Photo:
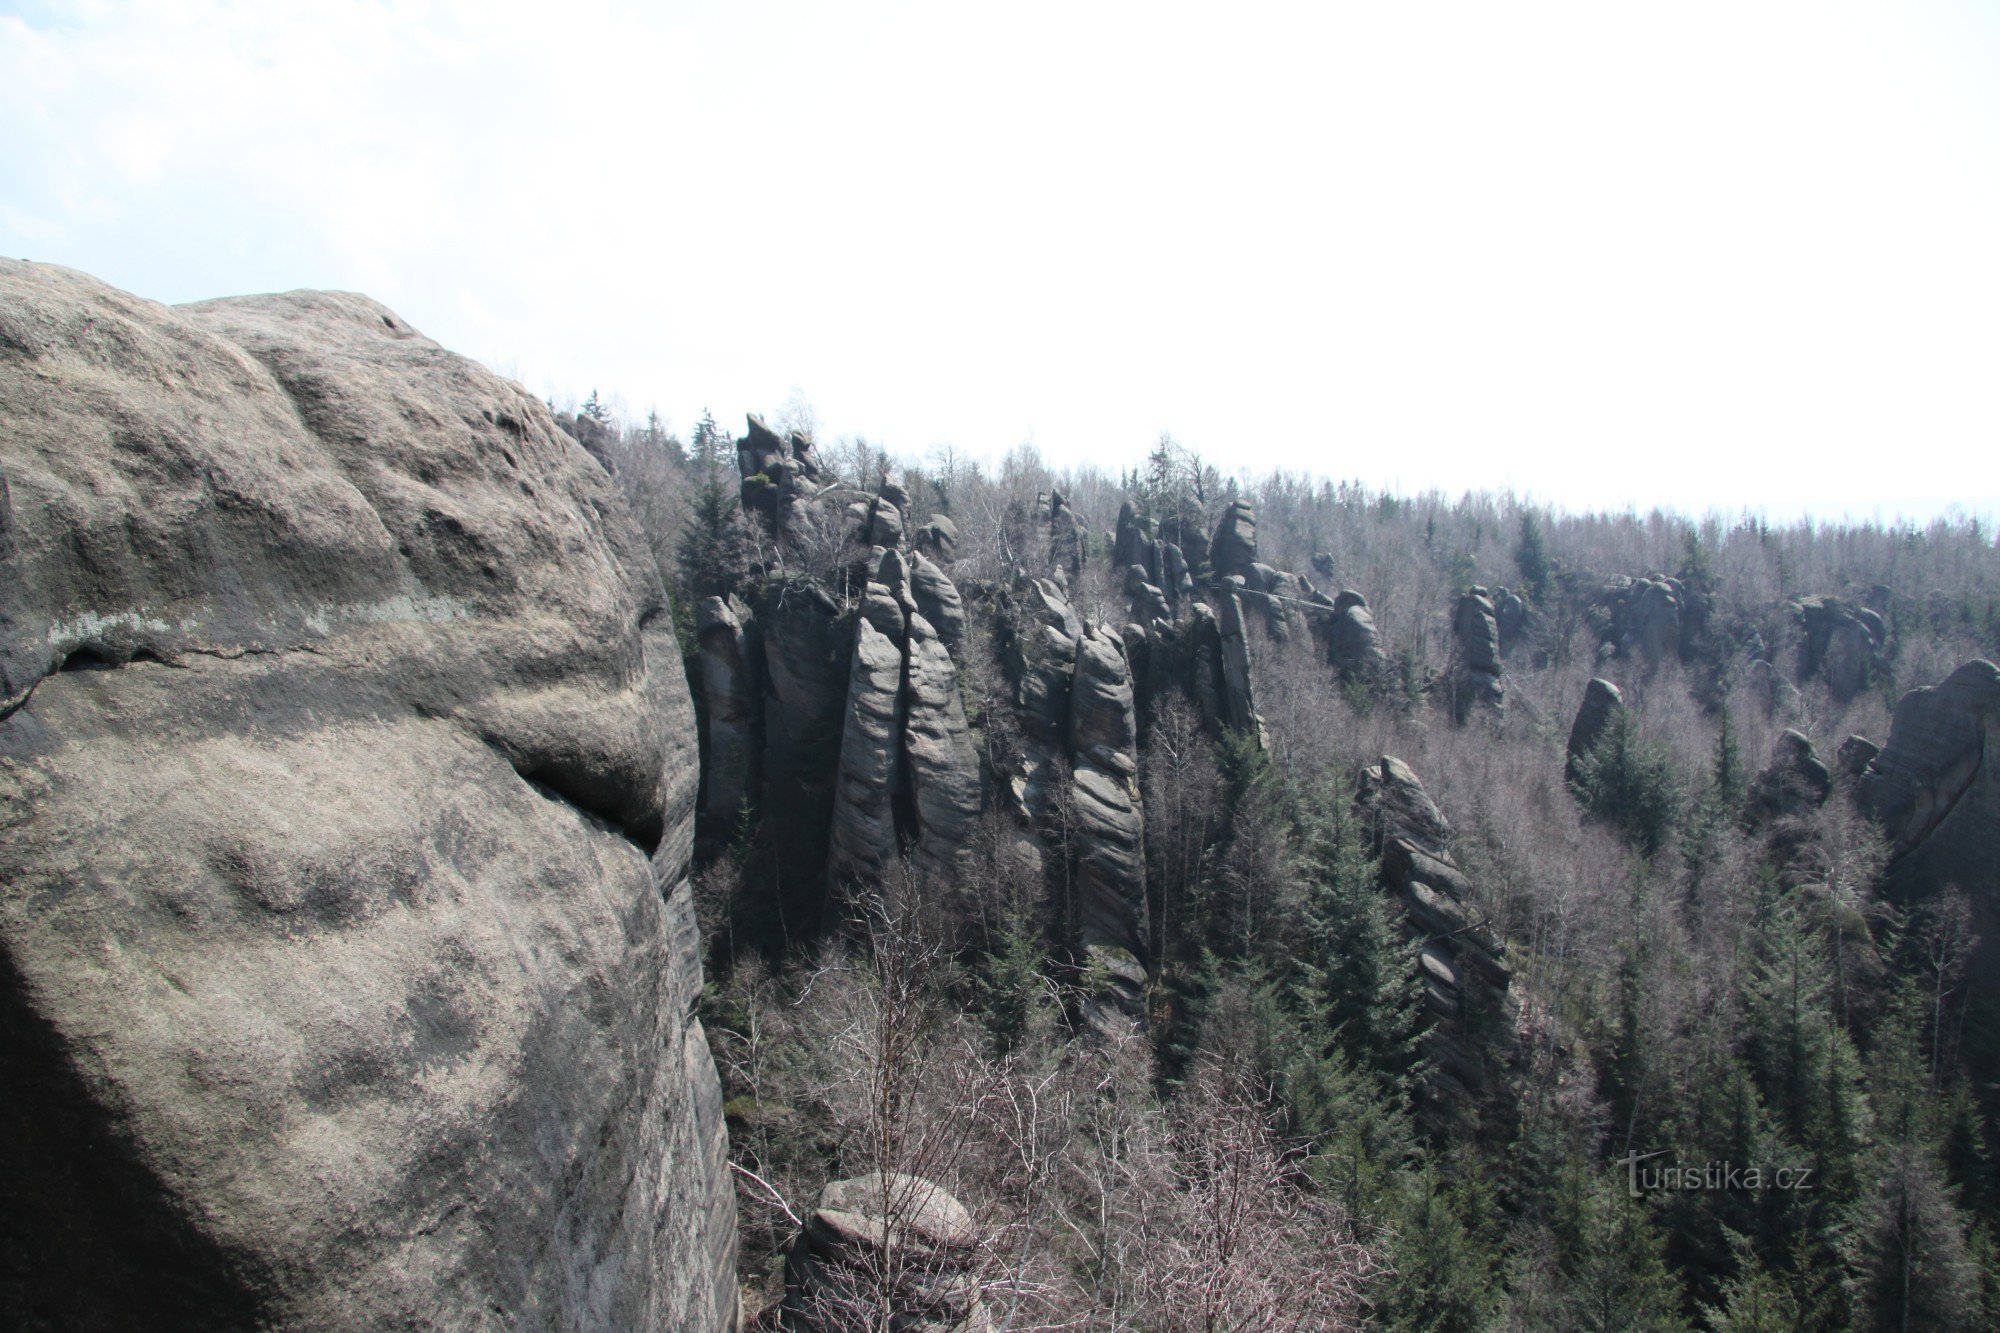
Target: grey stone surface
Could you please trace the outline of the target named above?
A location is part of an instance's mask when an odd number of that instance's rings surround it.
[[[696,787],[693,711],[657,575],[608,478],[534,399],[356,295],[297,293],[166,309],[67,270],[0,260],[0,458],[13,514],[0,654],[0,1323],[68,1327],[718,1328],[733,1316],[733,1196],[723,1168],[719,1090],[692,1007],[701,979],[685,876]]]
[[[1573,783],[1579,780],[1579,764],[1624,714],[1625,706],[1622,694],[1616,685],[1602,678],[1593,678],[1588,684],[1567,741],[1565,772],[1566,779]]]
[[[743,624],[735,609],[719,597],[710,596],[698,604],[696,618],[700,686],[704,705],[705,756],[701,782],[704,813],[720,831],[734,828],[741,819],[754,791],[757,740],[754,713],[758,697]]]
[[[1857,795],[1891,841],[1892,871],[1904,880],[1935,888],[1950,884],[1987,898],[2000,888],[2000,775],[1995,774],[1995,728],[2000,715],[2000,667],[1977,658],[1961,665],[1941,684],[1911,690],[1897,703],[1889,739],[1859,780]]]

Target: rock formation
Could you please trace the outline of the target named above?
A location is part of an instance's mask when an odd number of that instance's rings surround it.
[[[1133,686],[1123,642],[1102,627],[1090,626],[1077,639],[1068,733],[1076,814],[1078,935],[1086,950],[1096,950],[1124,992],[1123,998],[1136,1006],[1145,975],[1138,963],[1142,945],[1145,869]]]
[[[1086,532],[1082,522],[1060,492],[1052,491],[1047,498],[1048,575],[1066,590],[1081,572]]]
[[[1580,763],[1625,713],[1625,705],[1621,691],[1611,681],[1594,677],[1587,686],[1585,696],[1578,710],[1567,742],[1565,772],[1566,780],[1573,784],[1580,780]]]
[[[1602,591],[1595,608],[1602,648],[1621,657],[1642,659],[1650,668],[1680,652],[1687,592],[1682,580],[1655,575],[1639,578],[1621,577]]]
[[[1452,620],[1454,651],[1449,681],[1451,707],[1454,719],[1463,723],[1480,704],[1498,710],[1504,705],[1504,688],[1501,678],[1497,621],[1485,587],[1474,586],[1458,598]]]
[[[858,1327],[874,1328],[883,1303],[892,1310],[890,1327],[902,1333],[983,1333],[991,1327],[975,1278],[978,1236],[971,1214],[952,1194],[926,1179],[902,1174],[873,1172],[825,1185],[787,1256],[784,1325],[789,1333],[844,1333]]]
[[[724,1168],[719,1090],[693,1006],[702,983],[686,873],[697,784],[693,712],[660,582],[609,478],[530,395],[420,336],[389,311],[356,295],[297,293],[165,309],[63,269],[0,260],[0,468],[9,490],[0,617],[0,1322],[12,1327],[718,1329],[733,1321],[733,1193]]]
[[[1466,1103],[1483,1081],[1461,1036],[1469,1005],[1487,1010],[1502,1003],[1512,976],[1500,942],[1473,910],[1470,885],[1448,852],[1449,825],[1412,770],[1400,760],[1385,755],[1362,769],[1357,783],[1356,808],[1370,834],[1372,850],[1380,857],[1382,885],[1400,902],[1411,937],[1424,941],[1420,961],[1428,1004],[1436,1024],[1426,1034],[1426,1051],[1435,1065],[1427,1081],[1427,1098],[1435,1112],[1447,1114]]]
[[[2000,884],[2000,776],[1995,773],[1994,725],[2000,716],[2000,667],[1982,659],[1961,664],[1941,685],[1916,688],[1903,696],[1895,711],[1889,740],[1858,780],[1858,797],[1891,841],[1892,873],[1906,883],[1939,887],[1952,883],[1970,892],[1991,894]]]
[[[1208,561],[1214,577],[1219,580],[1234,576],[1248,576],[1258,557],[1255,510],[1247,501],[1238,500],[1232,503],[1224,512],[1208,545]]]
[[[1795,611],[1802,634],[1798,673],[1801,680],[1820,677],[1837,700],[1850,700],[1886,671],[1887,628],[1879,615],[1865,608],[1851,606],[1837,597],[1815,596],[1800,599]]]
[[[1837,770],[1845,777],[1859,779],[1880,752],[1882,748],[1861,735],[1850,735],[1839,745],[1836,755]]]
[[[717,830],[731,830],[742,820],[755,785],[756,733],[754,711],[757,701],[744,626],[738,612],[720,597],[707,597],[698,604],[696,618],[705,741],[702,790],[704,814]]]
[[[1363,595],[1351,589],[1343,589],[1335,599],[1329,634],[1329,654],[1332,664],[1343,680],[1370,683],[1382,678],[1386,668],[1384,653],[1379,645],[1375,622]]]
[[[1747,812],[1753,821],[1760,822],[1779,817],[1802,815],[1824,803],[1832,791],[1833,778],[1809,737],[1795,729],[1786,729],[1774,744],[1771,760],[1752,784],[1748,797]]]

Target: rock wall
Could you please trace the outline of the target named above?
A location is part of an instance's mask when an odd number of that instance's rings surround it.
[[[1896,707],[1888,742],[1869,763],[1856,784],[1858,797],[1890,840],[1892,874],[1907,883],[1934,888],[1952,884],[1989,899],[2000,886],[2000,851],[1991,832],[2000,825],[2000,773],[1996,773],[1994,728],[2000,719],[2000,668],[1982,659],[1958,666],[1944,682],[1906,692]]]
[[[422,337],[366,298],[313,292],[161,308],[67,270],[0,260],[0,533],[0,1270],[0,1325],[31,1328],[724,1328],[734,1321],[734,1216],[715,1073],[692,1008],[701,983],[687,879],[696,771],[692,707],[658,576],[605,474],[528,394]]]

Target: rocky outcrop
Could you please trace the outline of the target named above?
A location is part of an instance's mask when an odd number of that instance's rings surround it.
[[[878,576],[867,583],[856,619],[828,863],[829,875],[836,886],[848,881],[877,883],[899,850],[894,805],[901,786],[900,756],[904,722],[904,661],[907,638],[907,612],[899,600],[901,567],[893,553],[885,555]]]
[[[722,1328],[733,1319],[733,1197],[724,1167],[719,1088],[693,1007],[702,983],[687,879],[696,779],[693,709],[654,564],[605,473],[520,389],[421,337],[391,312],[357,295],[300,293],[164,309],[65,270],[0,260],[0,468],[11,496],[0,644],[0,1322],[13,1327],[316,1327]]]
[[[1384,756],[1360,770],[1355,807],[1370,835],[1372,851],[1381,858],[1381,883],[1399,901],[1410,936],[1422,941],[1420,964],[1433,1026],[1426,1032],[1425,1047],[1433,1065],[1425,1087],[1430,1112],[1449,1115],[1466,1104],[1484,1080],[1465,1037],[1464,1022],[1471,1010],[1492,1011],[1503,1005],[1512,974],[1500,941],[1473,908],[1470,884],[1448,852],[1449,825],[1412,770],[1399,759]]]
[[[1238,500],[1231,503],[1218,522],[1208,548],[1208,561],[1214,577],[1219,580],[1234,576],[1248,577],[1258,557],[1255,509],[1248,501]]]
[[[912,797],[913,839],[918,856],[937,872],[948,872],[962,861],[984,803],[980,766],[965,714],[956,667],[947,646],[924,614],[911,614],[906,652],[907,708],[903,739],[904,755]]]
[[[1233,590],[1226,586],[1218,598],[1219,610],[1216,616],[1216,644],[1221,686],[1219,694],[1223,723],[1232,730],[1263,738],[1263,722],[1256,711],[1251,660],[1240,600]]]
[[[1451,711],[1455,720],[1463,723],[1479,705],[1498,710],[1505,704],[1499,656],[1498,629],[1494,609],[1485,589],[1476,585],[1460,596],[1454,607],[1452,623],[1454,649],[1449,678]]]
[[[1566,750],[1565,778],[1573,785],[1581,779],[1581,762],[1595,749],[1599,742],[1625,715],[1625,706],[1622,694],[1616,685],[1602,678],[1593,678],[1588,685],[1569,734]]]
[[[1861,735],[1849,735],[1839,746],[1836,753],[1836,762],[1839,773],[1845,777],[1859,779],[1881,751],[1881,747]]]
[[[1593,615],[1599,626],[1601,652],[1644,661],[1650,667],[1680,653],[1688,591],[1682,580],[1655,575],[1637,578],[1621,577],[1605,588],[1598,598]]]
[[[754,765],[757,742],[754,712],[757,700],[745,629],[738,612],[721,598],[711,596],[698,603],[696,618],[700,684],[703,700],[704,749],[702,771],[703,812],[717,830],[731,830],[743,820],[755,783]]]
[[[787,1333],[848,1333],[852,1329],[888,1327],[903,1333],[984,1333],[992,1327],[975,1282],[979,1235],[969,1211],[944,1188],[917,1176],[875,1172],[826,1185],[787,1255],[783,1321]]]
[[[756,615],[762,646],[763,789],[755,804],[775,816],[764,820],[761,842],[773,860],[780,912],[787,935],[808,937],[819,929],[823,910],[826,860],[848,709],[849,679],[855,632],[831,597],[816,584],[802,579],[771,584],[758,599]]]
[[[822,477],[807,437],[795,431],[785,438],[769,428],[760,416],[749,415],[746,435],[737,441],[741,502],[745,508],[776,515],[803,496],[817,492]]]
[[[1824,803],[1832,790],[1833,778],[1809,737],[1796,729],[1786,729],[1774,744],[1771,760],[1752,784],[1748,797],[1747,813],[1752,822],[1759,823],[1781,817],[1794,817],[1806,814]]]
[[[1835,699],[1849,701],[1886,672],[1887,629],[1879,614],[1866,608],[1851,606],[1837,597],[1815,596],[1801,599],[1794,607],[1802,635],[1798,667],[1800,679],[1822,678]]]
[[[1085,526],[1060,492],[1052,491],[1047,498],[1048,574],[1066,590],[1081,573],[1086,534]]]
[[[1857,782],[1857,795],[1891,842],[1892,874],[1907,883],[1937,887],[1953,883],[1970,892],[1989,894],[2000,885],[2000,776],[1995,773],[1994,727],[2000,716],[2000,667],[1981,659],[1960,665],[1943,683],[1906,692],[1896,707],[1889,740]]]
[[[1135,962],[1142,948],[1140,915],[1144,907],[1145,877],[1134,693],[1123,641],[1103,628],[1091,626],[1078,638],[1071,696],[1069,740],[1077,815],[1079,935],[1084,947],[1121,952]]]
[[[948,650],[957,651],[966,635],[966,610],[959,590],[942,569],[919,551],[911,561],[911,590],[916,607]]]
[[[1343,589],[1335,599],[1329,629],[1329,657],[1337,673],[1344,681],[1370,683],[1380,680],[1386,669],[1386,660],[1379,643],[1376,625],[1365,598],[1358,591]]]

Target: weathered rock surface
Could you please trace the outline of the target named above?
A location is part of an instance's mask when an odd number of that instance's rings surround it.
[[[1367,683],[1381,679],[1386,667],[1385,656],[1379,644],[1376,625],[1365,598],[1358,592],[1344,588],[1335,599],[1329,634],[1329,658],[1342,679]]]
[[[1381,863],[1382,885],[1399,900],[1411,938],[1423,940],[1421,970],[1433,1025],[1425,1034],[1425,1047],[1433,1065],[1424,1090],[1429,1114],[1452,1115],[1470,1099],[1471,1090],[1484,1082],[1464,1037],[1462,1024],[1472,1006],[1487,1011],[1503,1004],[1512,975],[1500,941],[1473,911],[1471,886],[1448,852],[1449,825],[1412,770],[1398,758],[1384,756],[1360,770],[1355,805]]]
[[[1079,933],[1084,946],[1124,950],[1136,958],[1142,948],[1140,915],[1144,905],[1145,877],[1133,686],[1122,640],[1095,625],[1079,636],[1071,699],[1069,738],[1079,831],[1078,877]]]
[[[1786,729],[1775,742],[1770,762],[1753,783],[1748,798],[1748,812],[1753,820],[1762,821],[1783,816],[1803,815],[1823,804],[1832,791],[1833,778],[1809,737],[1795,729]]]
[[[741,821],[754,788],[757,739],[754,714],[757,697],[744,626],[735,609],[719,597],[710,596],[698,603],[696,619],[705,738],[702,784],[704,813],[717,829],[732,829]]]
[[[164,309],[63,269],[0,260],[0,466],[11,496],[0,656],[0,1322],[19,1328],[722,1327],[733,1318],[733,1195],[723,1167],[719,1089],[692,1006],[701,983],[686,871],[695,791],[693,712],[657,576],[607,477],[529,395],[422,337],[364,297],[307,292]]]
[[[1602,648],[1625,658],[1637,657],[1653,667],[1680,651],[1687,589],[1680,579],[1651,575],[1639,578],[1621,577],[1608,586],[1599,596],[1596,612],[1601,628]]]
[[[1621,690],[1609,681],[1601,678],[1593,678],[1588,685],[1569,734],[1566,750],[1565,777],[1572,784],[1579,780],[1581,762],[1624,714],[1625,706]]]
[[[1064,588],[1068,588],[1082,570],[1085,526],[1060,492],[1052,491],[1047,498],[1048,575]]]
[[[1994,726],[2000,715],[2000,666],[1978,659],[1960,665],[1943,683],[1906,692],[1896,707],[1889,740],[1858,781],[1858,797],[1891,841],[1892,873],[1904,880],[1933,887],[1953,884],[1978,895],[2000,888],[2000,775],[1995,774]]]
[[[1799,674],[1802,680],[1820,676],[1836,699],[1850,701],[1886,670],[1887,629],[1883,621],[1873,610],[1852,606],[1836,597],[1813,596],[1800,599],[1796,612],[1803,637],[1800,649]]]
[[[964,710],[956,668],[946,646],[925,615],[913,614],[909,619],[907,654],[907,711],[903,741],[916,823],[915,842],[917,853],[935,869],[946,870],[957,864],[968,846],[983,804],[981,771]]]
[[[1881,747],[1861,735],[1849,735],[1841,744],[1835,754],[1839,773],[1849,778],[1860,778],[1881,751]]]
[[[1209,543],[1208,558],[1213,575],[1218,581],[1233,576],[1248,576],[1258,556],[1255,511],[1250,502],[1238,500],[1232,503],[1224,512]]]
[[[780,910],[791,932],[809,935],[818,929],[824,902],[825,868],[847,712],[854,629],[843,620],[839,606],[820,588],[802,580],[769,587],[758,601],[757,618],[762,642],[764,730],[761,809],[783,815],[764,824],[783,900]]]
[[[854,621],[855,631],[827,872],[836,885],[844,881],[878,882],[899,849],[893,804],[900,786],[899,764],[904,721],[904,643],[907,623],[902,609],[886,584],[872,580],[867,586],[861,612]]]
[[[1494,609],[1485,589],[1476,585],[1460,596],[1453,611],[1454,656],[1450,678],[1450,699],[1454,719],[1463,723],[1476,707],[1483,705],[1498,710],[1504,705],[1504,688],[1501,678],[1498,631]]]
[[[925,617],[947,649],[956,651],[964,640],[966,629],[966,612],[961,594],[948,576],[924,554],[917,552],[911,564],[911,588],[917,610]]]
[[[889,1327],[904,1333],[978,1333],[991,1327],[974,1278],[979,1236],[970,1213],[953,1195],[928,1180],[909,1175],[873,1172],[860,1177],[832,1182],[825,1186],[787,1256],[784,1320],[788,1333],[844,1333],[857,1327],[877,1328],[884,1300],[891,1310]]]

